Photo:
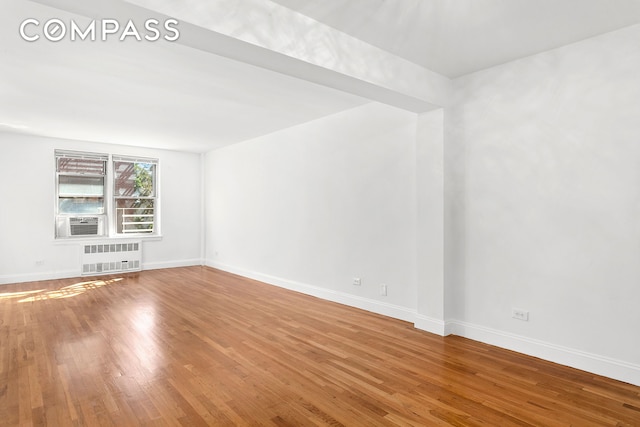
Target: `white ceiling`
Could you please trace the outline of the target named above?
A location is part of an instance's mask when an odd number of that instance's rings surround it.
[[[321,0],[273,0],[277,3],[297,11],[332,27],[450,78],[456,77],[568,44],[640,22],[640,0]]]
[[[3,0],[3,12],[0,17],[0,130],[64,138],[201,152],[252,138],[362,105],[367,99],[175,43],[73,43],[68,41],[27,43],[19,37],[17,29],[24,19],[33,17],[45,20],[52,17],[80,22],[85,18],[26,0]],[[280,4],[294,9],[335,28],[449,77],[454,77],[640,22],[640,0],[275,0]]]
[[[11,4],[10,13],[0,14],[0,130],[11,131],[52,137],[199,152],[250,139],[364,104],[367,100],[333,89],[187,47],[177,43],[159,42],[152,43],[86,42],[72,42],[67,39],[53,44],[45,40],[29,43],[21,39],[18,33],[19,24],[28,17],[34,17],[44,22],[54,16],[66,23],[72,18],[81,25],[85,25],[81,17],[22,0],[2,0]]]

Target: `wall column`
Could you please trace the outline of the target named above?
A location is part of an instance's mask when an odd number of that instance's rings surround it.
[[[416,145],[417,230],[416,234],[417,278],[417,312],[415,323],[416,328],[445,336],[445,276],[444,215],[445,203],[444,180],[444,110],[440,109],[420,114],[417,120]]]

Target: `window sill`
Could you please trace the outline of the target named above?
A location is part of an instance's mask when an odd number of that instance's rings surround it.
[[[161,235],[127,235],[125,236],[112,236],[76,237],[72,237],[54,238],[53,240],[54,244],[59,244],[63,245],[79,243],[88,243],[102,241],[112,241],[115,243],[119,241],[129,241],[133,240],[150,241],[161,241],[164,237]]]

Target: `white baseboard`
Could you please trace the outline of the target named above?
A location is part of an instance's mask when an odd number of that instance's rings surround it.
[[[272,285],[295,291],[320,298],[394,318],[410,322],[413,322],[416,315],[415,311],[403,307],[345,293],[277,277],[235,267],[212,261],[206,261],[205,265],[214,268],[236,274]]]
[[[20,274],[12,275],[6,275],[0,276],[0,285],[12,284],[19,283],[61,279],[75,277],[79,277],[81,274],[80,268],[76,270],[72,270],[49,272]]]
[[[170,268],[184,267],[195,266],[199,266],[203,265],[203,259],[188,259],[186,260],[179,260],[159,262],[143,263],[142,266],[142,270],[150,270]]]
[[[640,386],[640,365],[635,364],[550,343],[458,320],[443,321],[422,315],[411,309],[319,287],[213,262],[208,260],[205,265],[277,286],[398,319],[414,323],[416,328],[442,336],[453,334],[575,368]],[[80,270],[59,271],[0,276],[0,285],[27,282],[80,277]],[[142,264],[144,270],[204,265],[201,259],[191,259]]]
[[[273,285],[380,314],[414,323],[416,328],[442,336],[453,334],[549,361],[640,386],[640,366],[622,361],[565,347],[486,327],[456,320],[444,321],[419,314],[413,310],[385,303],[272,276],[211,261],[205,261],[207,266],[243,276]]]
[[[416,313],[413,320],[414,326],[418,329],[422,330],[442,336],[450,335],[446,329],[446,324],[443,320],[433,318]]]
[[[32,273],[0,276],[0,285],[39,281],[63,279],[70,278],[81,277],[81,271],[79,268],[76,270],[70,270],[50,272]],[[187,260],[178,260],[161,262],[145,263],[142,266],[142,270],[149,270],[203,265],[203,260],[199,259],[191,259]]]
[[[625,382],[635,385],[640,386],[640,365],[638,365],[615,359],[578,350],[514,334],[461,321],[453,320],[447,322],[447,329],[453,334],[518,352],[556,363]]]

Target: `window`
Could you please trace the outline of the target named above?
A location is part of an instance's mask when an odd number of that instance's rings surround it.
[[[57,189],[57,214],[103,214],[105,210],[105,179],[108,156],[56,151]]]
[[[64,238],[78,236],[125,236],[158,234],[158,204],[157,175],[158,163],[157,159],[134,158],[102,154],[55,150],[56,168],[56,238]]]
[[[117,234],[146,233],[153,233],[156,220],[156,177],[157,161],[150,159],[135,159],[120,157],[114,157],[113,161],[114,179],[114,197],[116,228]]]

